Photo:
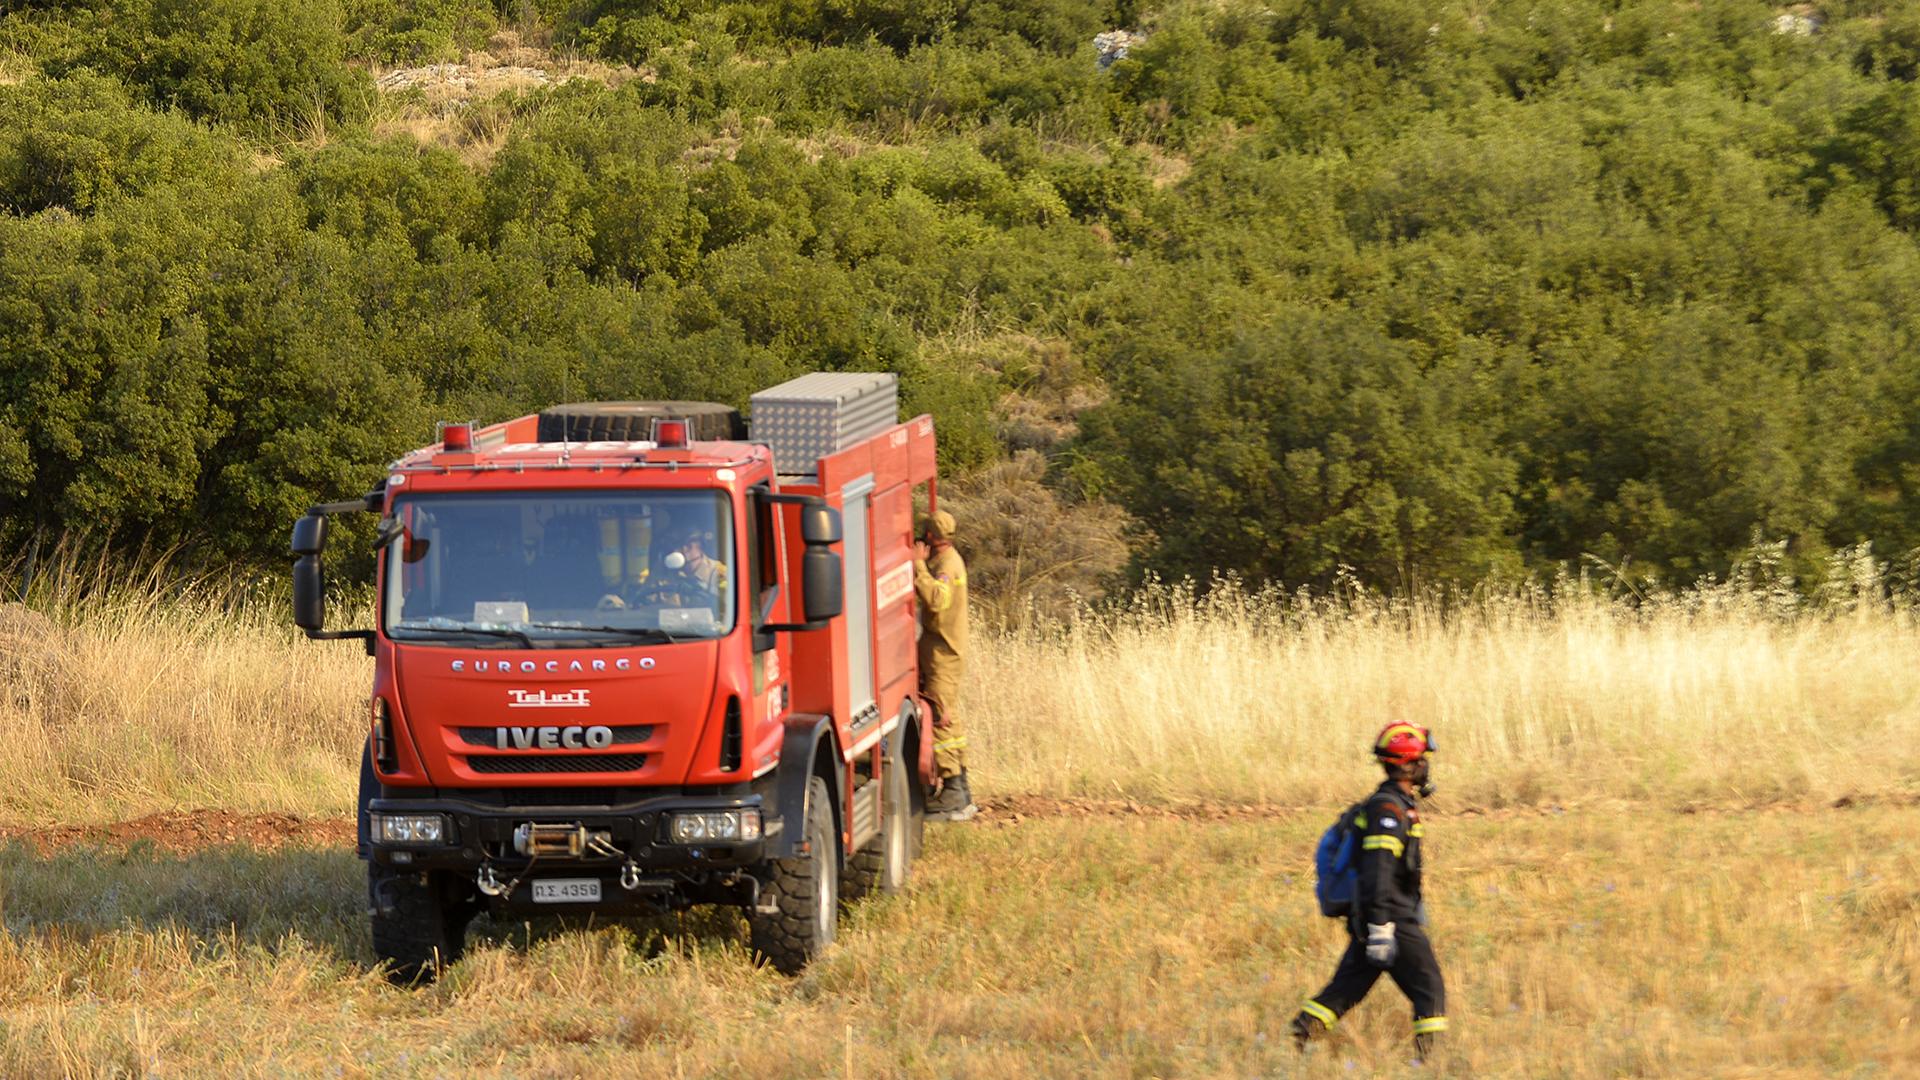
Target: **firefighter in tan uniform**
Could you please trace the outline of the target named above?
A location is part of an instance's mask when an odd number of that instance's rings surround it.
[[[934,754],[941,785],[927,802],[926,813],[932,819],[964,821],[978,813],[969,790],[966,766],[966,735],[955,710],[968,638],[966,566],[951,542],[956,527],[951,514],[937,510],[921,521],[920,539],[915,544],[914,582],[921,613],[922,631],[917,645],[922,695],[933,709]]]

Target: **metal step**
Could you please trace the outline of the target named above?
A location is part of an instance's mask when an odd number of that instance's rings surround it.
[[[856,789],[853,796],[852,830],[853,838],[851,850],[858,850],[880,833],[879,796],[880,785],[869,778]]]

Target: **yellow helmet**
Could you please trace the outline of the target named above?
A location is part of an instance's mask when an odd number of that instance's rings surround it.
[[[949,540],[954,536],[956,527],[954,519],[951,514],[943,510],[937,510],[929,515],[922,515],[919,523],[921,536],[935,540]]]

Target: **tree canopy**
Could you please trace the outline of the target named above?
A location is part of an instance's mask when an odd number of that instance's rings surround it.
[[[1673,580],[1723,572],[1757,538],[1781,539],[1803,564],[1862,542],[1887,555],[1920,549],[1920,15],[1896,0],[1842,0],[1785,8],[1754,0],[1280,0],[1147,4],[1093,0],[328,0],[38,0],[0,15],[0,543],[73,529],[269,561],[306,504],[363,490],[399,452],[430,439],[434,418],[503,419],[562,399],[684,397],[742,403],[755,388],[818,368],[899,371],[910,407],[935,412],[950,474],[987,477],[1015,454],[1046,511],[1126,529],[1134,572],[1321,584],[1347,572],[1386,589],[1530,571],[1586,556]],[[510,60],[508,53],[581,58],[585,76],[451,101],[375,82],[392,65]],[[1123,56],[1094,47],[1108,30],[1132,34]]]

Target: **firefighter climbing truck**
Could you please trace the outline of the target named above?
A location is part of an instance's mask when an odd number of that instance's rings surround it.
[[[925,415],[900,424],[894,376],[821,372],[754,395],[750,434],[736,411],[700,402],[618,402],[563,406],[496,425],[442,424],[439,442],[402,457],[364,498],[315,506],[293,527],[294,622],[313,638],[359,638],[375,661],[359,796],[359,851],[367,863],[373,944],[397,979],[430,977],[460,954],[468,922],[478,913],[643,914],[707,903],[744,906],[756,957],[794,973],[833,940],[840,902],[904,887],[920,842],[924,785],[932,776],[929,713],[917,692],[912,546],[915,497],[937,500],[933,422]],[[375,628],[326,630],[322,557],[333,514],[377,513]]]

